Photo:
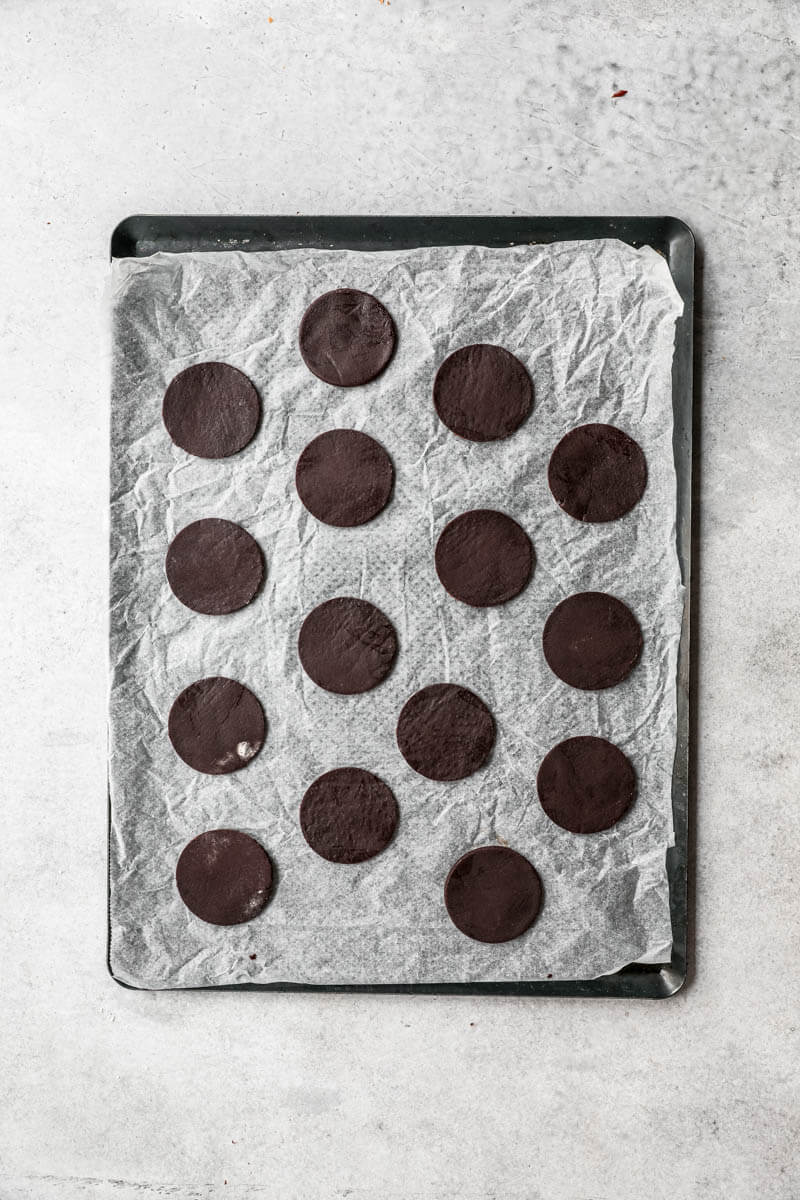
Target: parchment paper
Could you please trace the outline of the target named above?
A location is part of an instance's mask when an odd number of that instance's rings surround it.
[[[676,498],[670,380],[674,325],[682,306],[664,261],[656,252],[609,240],[501,249],[462,247],[376,253],[312,250],[161,255],[114,264],[112,285],[114,365],[112,425],[110,724],[112,970],[119,980],[149,988],[245,982],[376,983],[590,978],[638,961],[668,959],[671,943],[665,851],[672,841],[670,785],[676,738],[676,662],[683,594],[675,545]],[[506,441],[478,445],[457,438],[438,421],[430,398],[435,368],[457,346],[483,341],[502,344],[522,359],[535,382],[535,409],[526,424]],[[621,521],[586,527],[559,510],[546,487],[550,451],[567,429],[590,420],[616,424],[641,442],[650,476],[644,501]],[[541,632],[550,610],[572,591],[608,590],[633,608],[645,635],[643,659],[626,682],[608,691],[587,694],[559,682],[542,659]],[[446,521],[473,507],[494,507],[512,514],[533,538],[537,559],[533,581],[517,599],[496,609],[474,610],[447,596],[435,576],[432,548]],[[333,427],[361,428],[386,446],[396,466],[395,498],[374,522],[351,531],[326,527],[309,516],[294,493],[294,463],[311,437]],[[395,670],[382,686],[362,696],[338,697],[317,688],[300,669],[295,645],[302,618],[315,605],[334,595],[364,596],[394,621],[401,647]],[[462,782],[434,784],[411,771],[396,748],[394,732],[399,709],[415,690],[437,680],[463,683],[486,700],[498,724],[497,744],[487,768]],[[630,755],[639,775],[639,798],[628,816],[608,833],[578,837],[551,823],[538,803],[534,779],[543,755],[563,737],[605,735]],[[475,943],[454,929],[443,906],[443,883],[449,867],[465,850],[500,840],[528,856],[542,876],[546,900],[538,922],[520,939],[498,946]],[[263,423],[253,443],[233,459],[204,462],[173,446],[160,420],[163,392],[178,370],[204,359],[222,359],[246,371],[262,393]],[[311,299],[337,285],[363,288],[387,304],[399,331],[398,353],[378,381],[351,390],[332,387],[311,376],[297,352],[298,322]],[[227,617],[198,616],[182,606],[166,584],[163,564],[168,542],[183,525],[207,515],[237,520],[257,538],[268,562],[265,588],[248,608]],[[176,894],[173,869],[181,849],[194,835],[217,826],[244,829],[266,846],[277,872],[274,896],[262,915],[246,925],[219,929],[193,918]],[[196,678],[217,674],[241,680],[260,697],[270,722],[266,746],[247,769],[221,778],[198,774],[176,757],[165,724],[174,697]],[[303,792],[319,774],[342,764],[377,772],[395,792],[402,815],[395,840],[382,855],[358,866],[331,865],[310,851],[299,830],[298,811]]]

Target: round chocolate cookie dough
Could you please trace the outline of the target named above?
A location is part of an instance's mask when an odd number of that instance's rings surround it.
[[[313,374],[329,384],[347,387],[365,384],[379,375],[391,359],[396,343],[396,331],[391,315],[373,295],[355,289],[341,288],[323,294],[310,305],[302,318],[299,334],[300,351],[304,361]]]
[[[542,807],[551,820],[571,833],[588,834],[608,829],[623,817],[633,803],[636,793],[636,776],[632,765],[624,753],[606,739],[593,736],[582,736],[568,739],[553,747],[542,761],[537,778],[537,790]]]
[[[647,480],[647,467],[644,455],[638,443],[616,427],[603,424],[587,424],[574,429],[564,436],[553,451],[548,468],[549,487],[558,504],[574,519],[593,523],[606,522],[622,517],[636,505],[643,495]]]
[[[260,548],[250,534],[239,525],[225,519],[207,518],[192,523],[180,531],[169,546],[166,557],[166,575],[173,593],[187,607],[198,613],[216,615],[231,613],[245,606],[253,599],[263,580],[264,566]]]
[[[396,734],[399,749],[410,766],[425,777],[438,781],[451,781],[467,777],[483,766],[491,753],[495,738],[495,724],[491,713],[483,701],[471,691],[458,685],[441,683],[427,686],[411,696],[402,709],[398,722]]]
[[[226,677],[210,677],[196,681],[183,690],[172,705],[168,720],[169,737],[176,752],[189,766],[200,772],[212,775],[227,774],[246,766],[262,747],[267,729],[262,706],[254,694],[242,684]]]
[[[445,904],[450,918],[461,932],[476,940],[489,943],[502,943],[518,937],[532,925],[539,913],[542,899],[542,886],[538,873],[526,858],[512,849],[504,846],[486,846],[469,851],[457,861],[449,872],[444,889]]]
[[[499,605],[518,595],[528,583],[533,566],[534,554],[530,539],[522,527],[509,516],[495,510],[473,510],[464,513],[449,522],[439,537],[435,552],[435,566],[440,581],[447,591],[458,600],[475,607]]]
[[[543,634],[543,653],[552,671],[567,684],[579,689],[596,690],[612,687],[626,678],[639,660],[643,643],[642,635],[638,622],[628,607],[613,596],[598,592],[585,592],[570,596],[556,607],[546,621]]]
[[[356,768],[338,768],[323,774],[306,791],[300,807],[300,824],[305,839],[316,853],[331,862],[353,864],[367,860],[380,853],[389,843],[395,831],[398,815],[395,798],[386,784],[371,772]]]
[[[519,359],[504,348],[488,344],[474,344],[456,350],[441,364],[436,375],[433,392],[434,404],[440,419],[457,435],[470,440],[482,442],[505,438],[514,433],[530,413],[533,402],[533,385],[525,368]]]
[[[176,884],[182,900],[194,915],[211,924],[227,926],[245,922],[260,914],[269,899],[273,874],[271,862],[266,852],[258,842],[246,834],[231,829],[218,829],[200,834],[187,844],[179,857],[176,869]]]
[[[399,647],[393,624],[378,608],[365,600],[351,597],[337,597],[321,604],[305,618],[298,638],[298,652],[303,669],[318,686],[334,693],[348,695],[368,691],[383,681],[391,670]]]
[[[162,411],[163,421],[173,442],[192,455],[210,459],[224,458],[237,453],[251,441],[257,429],[261,408],[259,395],[254,385],[244,373],[226,363],[206,362],[191,366],[180,372],[169,385],[164,396]]]
[[[391,459],[380,443],[364,433],[349,429],[336,429],[321,434],[308,444],[301,454],[296,467],[296,488],[301,501],[311,514],[323,523],[338,527],[354,527],[370,521],[386,506],[392,490],[394,474]]]

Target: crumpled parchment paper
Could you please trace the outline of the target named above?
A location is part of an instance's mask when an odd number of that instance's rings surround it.
[[[607,240],[497,249],[463,247],[384,252],[306,250],[162,255],[114,263],[112,286],[114,366],[112,419],[110,725],[112,971],[120,980],[150,989],[255,982],[388,983],[586,978],[669,957],[671,938],[665,853],[672,840],[670,787],[676,737],[676,663],[683,595],[675,544],[676,484],[672,444],[671,373],[674,325],[682,307],[664,260],[654,251]],[[621,521],[586,527],[560,511],[549,493],[545,471],[551,451],[567,429],[593,420],[617,425],[641,442],[650,477],[644,501]],[[605,590],[626,601],[641,622],[646,644],[640,665],[623,685],[596,694],[573,690],[553,676],[542,657],[541,632],[551,608],[573,591]],[[522,359],[535,382],[535,408],[525,425],[506,441],[478,445],[457,438],[437,419],[430,396],[436,368],[452,349],[480,341],[502,344]],[[538,803],[534,780],[543,755],[558,741],[577,734],[605,735],[630,755],[640,777],[637,803],[616,829],[593,836],[574,836],[550,822]],[[533,580],[521,595],[503,607],[476,611],[454,600],[439,585],[432,560],[436,537],[449,518],[476,506],[513,514],[533,538],[537,559]],[[295,649],[299,626],[311,607],[334,595],[365,596],[392,618],[401,649],[390,679],[370,693],[346,698],[323,692],[302,672]],[[350,531],[321,525],[301,506],[294,489],[294,464],[309,439],[333,426],[363,429],[387,447],[396,469],[394,500],[375,521]],[[394,732],[401,705],[416,689],[435,681],[462,682],[488,702],[498,725],[497,743],[488,767],[464,781],[436,784],[412,772],[396,748]],[[194,458],[172,445],[160,418],[164,389],[178,370],[203,359],[221,359],[246,371],[261,392],[264,419],[254,442],[236,457],[215,462]],[[443,884],[449,867],[467,849],[500,840],[528,856],[542,877],[546,902],[537,923],[520,939],[498,946],[473,942],[454,929],[443,906]],[[227,617],[198,616],[182,606],[166,584],[163,559],[170,540],[186,523],[211,515],[238,521],[258,539],[267,560],[266,586],[248,608]],[[338,285],[374,292],[392,312],[399,334],[397,354],[380,379],[355,389],[332,388],[310,374],[297,351],[298,322],[311,299]],[[246,925],[220,929],[199,921],[182,905],[174,885],[174,863],[189,838],[216,826],[242,829],[266,846],[277,872],[273,898],[261,916]],[[248,768],[221,778],[197,774],[176,756],[165,732],[169,707],[187,683],[217,673],[243,681],[261,699],[270,723],[265,747]],[[313,853],[300,834],[297,811],[305,789],[320,773],[345,764],[372,769],[392,787],[402,815],[395,839],[383,855],[355,867],[330,864]]]

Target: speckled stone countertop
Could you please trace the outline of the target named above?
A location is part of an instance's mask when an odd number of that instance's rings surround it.
[[[119,0],[68,5],[9,0],[0,77],[5,174],[1,198],[0,351],[4,365],[0,480],[4,594],[1,859],[0,1196],[3,1200],[249,1200],[277,1196],[284,1200],[610,1200],[645,1193],[656,1200],[795,1200],[800,1195],[797,985],[800,919],[797,867],[800,773],[797,754],[800,562],[796,524],[800,491],[797,178],[800,167],[800,8],[789,0],[685,2],[354,0],[337,5],[301,0]],[[664,1002],[127,992],[105,973],[105,775],[108,332],[104,294],[109,233],[120,217],[132,212],[675,214],[695,228],[700,248],[698,347],[695,915],[693,976],[681,994]]]

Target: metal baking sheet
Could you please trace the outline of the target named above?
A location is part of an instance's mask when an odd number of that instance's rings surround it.
[[[230,985],[240,989],[318,991],[609,996],[632,998],[665,998],[678,990],[686,978],[687,938],[688,778],[689,756],[689,655],[691,532],[692,326],[693,316],[694,238],[686,225],[674,218],[392,217],[181,217],[133,216],[122,222],[112,234],[111,257],[142,257],[161,251],[173,253],[222,250],[259,251],[295,249],[304,247],[367,250],[409,249],[429,245],[480,245],[501,247],[511,245],[615,237],[634,246],[650,245],[666,258],[685,309],[676,326],[673,366],[674,453],[678,486],[677,548],[686,596],[678,663],[677,744],[672,786],[675,844],[667,853],[673,947],[669,963],[633,964],[615,973],[584,981],[532,981],[528,982],[377,985],[316,985],[283,983]]]

